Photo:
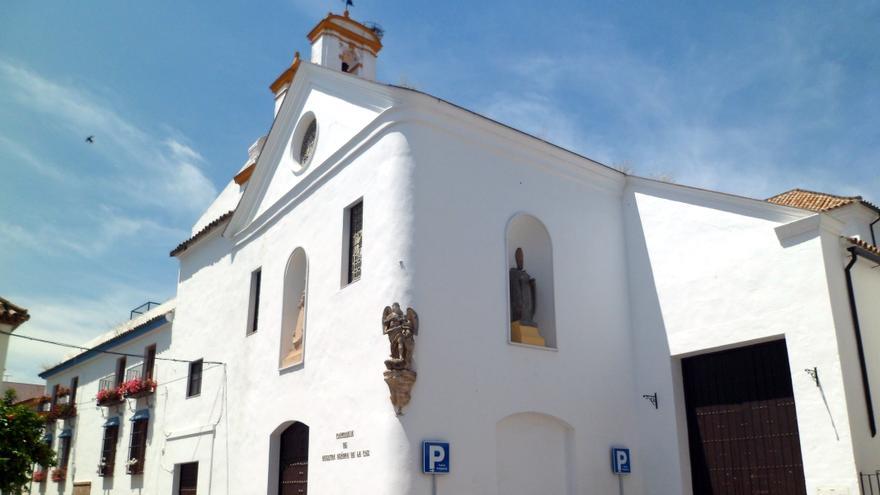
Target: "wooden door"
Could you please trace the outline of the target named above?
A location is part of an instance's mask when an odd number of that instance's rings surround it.
[[[309,427],[298,422],[285,429],[281,436],[280,447],[280,456],[279,495],[306,495],[308,478],[308,441]]]
[[[776,341],[711,354],[682,359],[693,487],[695,495],[806,495],[798,427],[785,341]]]
[[[179,486],[178,495],[194,495],[197,493],[198,465],[197,461],[192,463],[187,463],[179,465]]]

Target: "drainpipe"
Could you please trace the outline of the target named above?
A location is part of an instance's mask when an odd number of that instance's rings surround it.
[[[877,433],[872,400],[862,339],[859,319],[851,270],[858,260],[858,257],[861,256],[873,262],[880,263],[880,257],[858,247],[854,246],[847,249],[851,254],[851,260],[845,268],[845,273],[850,307],[856,341],[862,381],[865,398],[871,436],[875,437]]]
[[[872,239],[872,242],[876,247],[877,245],[875,230],[875,226],[879,221],[880,223],[880,214],[878,214],[878,218],[873,222],[869,225],[869,227]]]

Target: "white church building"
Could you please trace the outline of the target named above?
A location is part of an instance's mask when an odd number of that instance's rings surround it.
[[[875,245],[880,208],[861,199],[798,190],[758,200],[631,176],[420,91],[375,82],[382,30],[353,20],[347,14],[326,16],[309,34],[311,57],[299,58],[271,85],[276,109],[269,133],[250,148],[247,162],[192,228],[192,236],[171,252],[180,264],[176,299],[146,310],[42,374],[53,397],[46,405],[47,440],[59,453],[60,467],[36,472],[31,494],[477,494],[504,495],[837,494],[880,493],[875,473],[880,467],[880,251]],[[443,442],[443,457],[422,457],[424,441]],[[424,464],[450,472],[425,475]]]

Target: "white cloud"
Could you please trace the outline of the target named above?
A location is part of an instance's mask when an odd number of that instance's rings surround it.
[[[0,82],[16,103],[29,111],[42,113],[57,119],[58,123],[77,136],[95,135],[95,143],[86,146],[102,157],[102,168],[94,172],[98,175],[105,175],[103,183],[142,204],[161,207],[171,213],[200,213],[213,199],[218,191],[201,170],[204,158],[178,139],[164,139],[141,128],[89,93],[70,84],[61,85],[9,60],[0,59]],[[17,146],[18,154],[22,155],[22,147]],[[0,145],[9,145],[8,140]]]
[[[132,301],[147,301],[150,295],[145,291],[135,290],[125,286],[117,286],[100,298],[89,298],[72,295],[63,299],[47,298],[21,298],[14,302],[30,309],[31,319],[14,333],[37,338],[78,345],[106,332],[127,320],[129,315],[124,308],[131,308],[138,304]],[[38,383],[41,379],[36,374],[61,361],[63,357],[74,350],[70,348],[32,341],[21,338],[11,337],[7,366],[8,380],[14,381]]]
[[[15,223],[0,220],[0,246],[5,242],[9,249],[25,248],[53,256],[67,256],[71,254],[87,258],[97,258],[107,253],[122,241],[130,242],[140,237],[158,237],[172,239],[185,239],[189,233],[183,229],[168,227],[150,219],[129,216],[109,206],[103,205],[93,212],[85,213],[91,227],[87,228],[78,227],[72,228],[59,227],[48,223],[41,223],[25,227]]]
[[[809,23],[795,18],[790,24],[778,25],[772,22],[753,26],[753,36],[725,47],[701,48],[686,51],[677,59],[655,59],[627,46],[625,34],[608,28],[602,35],[572,43],[579,48],[568,52],[563,60],[556,54],[540,52],[500,60],[498,65],[514,76],[506,81],[513,88],[501,90],[480,104],[480,110],[501,121],[605,163],[625,163],[641,176],[671,175],[677,182],[755,197],[765,197],[790,187],[813,185],[817,189],[850,194],[856,191],[870,197],[868,189],[839,171],[841,165],[855,162],[852,149],[825,149],[813,154],[804,151],[812,136],[847,128],[839,102],[854,95],[842,95],[847,74],[839,64],[822,53],[828,33],[811,32]],[[875,191],[880,178],[867,177]],[[855,153],[868,153],[873,160],[877,153],[858,148]],[[861,170],[876,170],[863,164]]]
[[[62,181],[69,184],[77,179],[64,172],[61,168],[47,160],[36,155],[27,147],[4,136],[0,135],[0,150],[5,150],[14,157],[17,161],[14,165],[21,163],[32,169],[44,177],[57,181]]]

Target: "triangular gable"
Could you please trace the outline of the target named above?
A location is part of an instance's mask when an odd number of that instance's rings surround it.
[[[224,233],[226,237],[231,237],[243,230],[265,212],[298,182],[305,180],[314,172],[321,169],[322,163],[340,147],[353,138],[379,114],[392,105],[392,88],[312,64],[303,62],[299,68],[279,109],[240,201]],[[314,113],[319,125],[317,148],[314,156],[306,170],[297,175],[292,168],[291,139],[302,116],[308,112]]]

